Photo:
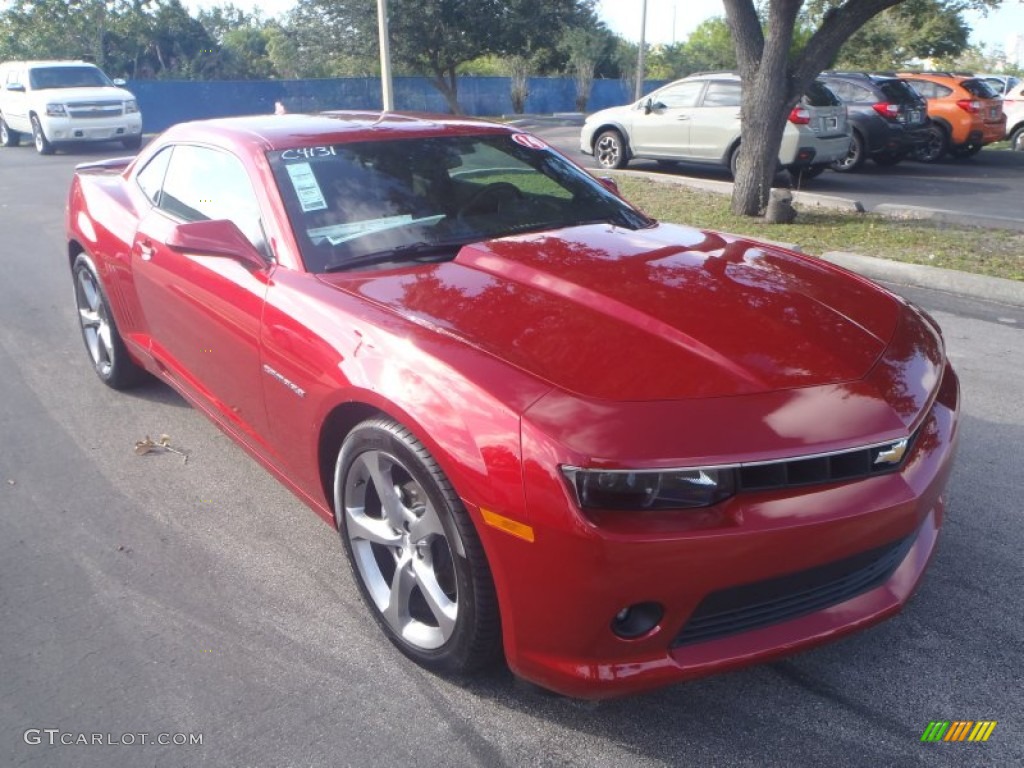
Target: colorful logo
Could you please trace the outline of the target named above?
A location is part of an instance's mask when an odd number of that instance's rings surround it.
[[[924,731],[921,737],[921,742],[953,741],[960,742],[964,741],[979,742],[988,741],[998,721],[931,721]]]

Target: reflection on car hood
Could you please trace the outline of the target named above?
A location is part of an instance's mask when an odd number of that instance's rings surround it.
[[[874,285],[819,262],[759,243],[668,224],[634,232],[605,225],[590,225],[539,234],[503,238],[465,246],[453,262],[381,272],[322,276],[325,281],[362,296],[416,322],[477,347],[568,392],[595,399],[642,401],[740,395],[856,380],[864,376],[881,355],[896,326],[900,304]]]

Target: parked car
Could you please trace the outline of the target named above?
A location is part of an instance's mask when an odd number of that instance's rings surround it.
[[[1004,97],[1012,91],[1016,87],[1022,83],[1021,79],[1015,76],[1009,75],[973,74],[973,76],[984,80],[992,89],[998,95]]]
[[[1002,140],[1005,136],[1005,118],[1001,100],[984,80],[945,73],[899,73],[927,102],[931,123],[928,142],[914,154],[915,159],[925,162],[935,162],[947,154],[960,158],[972,156],[988,144]]]
[[[1019,151],[1024,151],[1024,81],[1015,86],[1003,99],[1003,108],[1007,118],[1006,138],[1010,143],[1012,149]]]
[[[911,152],[927,142],[929,121],[926,102],[904,81],[899,78],[855,72],[825,72],[819,78],[847,107],[852,135],[848,154],[832,163],[832,169],[841,172],[856,171],[870,157],[877,165],[890,166],[899,162]]]
[[[23,135],[30,135],[39,154],[51,154],[58,145],[75,142],[120,141],[126,149],[139,149],[142,136],[142,117],[134,95],[123,88],[124,80],[113,81],[95,65],[82,61],[15,61],[0,64],[0,144],[6,147],[18,146]]]
[[[910,598],[936,545],[957,433],[959,388],[936,321],[898,296],[825,262],[769,244],[652,220],[535,136],[497,124],[372,112],[238,118],[176,125],[131,158],[78,166],[67,207],[67,255],[88,362],[107,386],[125,389],[148,373],[180,391],[340,532],[359,590],[385,636],[416,663],[439,671],[468,671],[504,654],[514,672],[560,693],[594,698],[634,692],[791,653],[856,631],[897,613]]]
[[[593,155],[602,168],[622,168],[633,158],[725,165],[735,174],[741,138],[741,84],[739,76],[732,73],[710,73],[691,76],[664,86],[632,104],[603,110],[588,116],[581,131],[580,146],[582,152]],[[845,108],[831,92],[819,83],[814,83],[801,103],[792,110],[787,121],[779,154],[780,167],[811,176],[827,168],[830,163],[845,156],[849,149],[850,136]]]

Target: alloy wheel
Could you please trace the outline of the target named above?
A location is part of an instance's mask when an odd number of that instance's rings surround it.
[[[344,480],[345,526],[355,565],[371,600],[390,629],[410,645],[421,650],[432,650],[442,647],[453,635],[458,617],[458,588],[452,550],[438,511],[411,471],[394,454],[381,450],[366,450],[352,461]]]
[[[76,289],[76,301],[79,313],[79,318],[88,351],[95,367],[102,378],[110,375],[114,362],[114,348],[111,325],[105,303],[102,298],[98,285],[89,270],[82,269],[77,272]]]

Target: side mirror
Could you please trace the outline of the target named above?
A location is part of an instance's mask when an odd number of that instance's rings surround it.
[[[617,183],[613,178],[607,176],[598,177],[599,182],[609,190],[619,196],[621,196]]]
[[[242,232],[235,223],[229,220],[204,220],[178,224],[171,231],[166,241],[167,247],[175,251],[195,253],[202,255],[226,257],[257,269],[265,268],[268,262],[259,251]]]
[[[643,103],[644,114],[650,114],[654,108],[652,100],[649,98]]]
[[[127,83],[126,79],[120,78],[114,78],[112,81],[113,84],[118,87],[124,87]]]
[[[20,83],[11,83],[6,86],[6,90],[14,92],[25,92],[25,86]]]

